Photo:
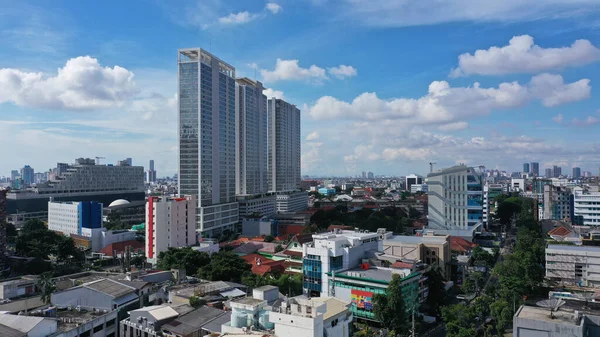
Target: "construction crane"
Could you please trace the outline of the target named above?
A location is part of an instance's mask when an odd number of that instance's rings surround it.
[[[430,173],[433,173],[433,165],[438,164],[435,162],[431,162],[429,163],[430,169]]]
[[[105,159],[105,157],[101,157],[97,156],[95,157],[96,161],[96,165],[100,165],[100,159]]]

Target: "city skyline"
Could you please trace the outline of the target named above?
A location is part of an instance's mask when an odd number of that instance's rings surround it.
[[[0,102],[0,140],[5,144],[19,144],[1,148],[0,172],[5,175],[28,164],[38,172],[79,157],[104,156],[109,164],[132,156],[136,164],[157,158],[156,170],[163,177],[177,173],[177,79],[173,56],[179,48],[203,47],[236,67],[236,76],[262,81],[268,97],[281,97],[301,110],[302,175],[353,176],[367,170],[380,175],[426,174],[432,161],[439,169],[459,163],[517,172],[524,162],[539,161],[541,171],[556,164],[569,174],[574,166],[597,175],[599,162],[595,156],[600,146],[594,137],[600,124],[599,103],[593,89],[599,71],[600,43],[594,24],[598,9],[590,2],[555,1],[551,6],[544,4],[526,9],[512,3],[492,12],[467,3],[436,9],[431,1],[421,4],[432,9],[427,16],[405,17],[406,8],[386,2],[374,3],[369,10],[359,3],[291,2],[185,2],[177,8],[159,1],[140,8],[121,3],[71,4],[60,9],[41,3],[27,5],[3,3],[0,43],[5,47],[0,53]],[[87,12],[94,12],[99,20],[83,20]],[[124,9],[116,14],[108,9],[116,7]]]

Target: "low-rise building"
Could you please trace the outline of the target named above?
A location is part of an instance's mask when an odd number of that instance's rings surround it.
[[[239,205],[239,217],[254,217],[258,216],[262,217],[265,216],[269,217],[275,215],[277,211],[277,206],[276,197],[274,193],[262,195],[239,196],[237,197]]]
[[[600,316],[573,310],[561,308],[552,312],[550,308],[546,308],[523,305],[518,309],[513,318],[513,337],[520,337],[542,336],[553,337],[562,337],[566,336],[575,337],[596,336],[600,335]]]
[[[426,235],[416,236],[409,236],[397,235],[384,237],[383,242],[383,251],[386,255],[395,257],[399,260],[412,260],[421,261],[429,265],[439,266],[443,272],[446,279],[450,279],[452,257],[450,235],[438,236],[433,232],[426,232]]]
[[[0,299],[12,299],[23,296],[28,296],[34,294],[36,291],[36,279],[31,279],[19,278],[21,279],[6,281],[0,283]]]
[[[166,305],[155,305],[133,310],[129,312],[129,317],[120,321],[119,331],[120,330],[119,337],[125,337],[152,336],[161,336],[160,332],[163,324],[179,316],[179,313],[170,306]]]
[[[600,286],[600,247],[590,246],[556,245],[548,245],[546,249],[546,277],[557,282],[564,284],[576,285],[586,287],[596,287]]]
[[[306,293],[311,294],[311,296],[331,296],[329,286],[329,278],[328,273],[336,270],[356,268],[370,253],[372,255],[383,250],[382,240],[379,233],[374,233],[357,230],[353,231],[337,229],[333,232],[313,235],[313,242],[307,243],[303,245],[303,287]]]

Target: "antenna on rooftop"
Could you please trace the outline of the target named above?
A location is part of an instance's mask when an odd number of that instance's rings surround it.
[[[554,312],[558,311],[558,309],[566,303],[565,301],[561,299],[553,298],[554,299],[543,300],[536,303],[539,307],[547,308],[550,309],[550,318],[554,318],[553,313]]]

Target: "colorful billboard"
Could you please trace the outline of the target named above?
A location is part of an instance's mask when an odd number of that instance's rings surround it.
[[[357,308],[365,310],[372,311],[373,309],[373,293],[371,292],[364,291],[352,289],[351,292],[351,301]]]

